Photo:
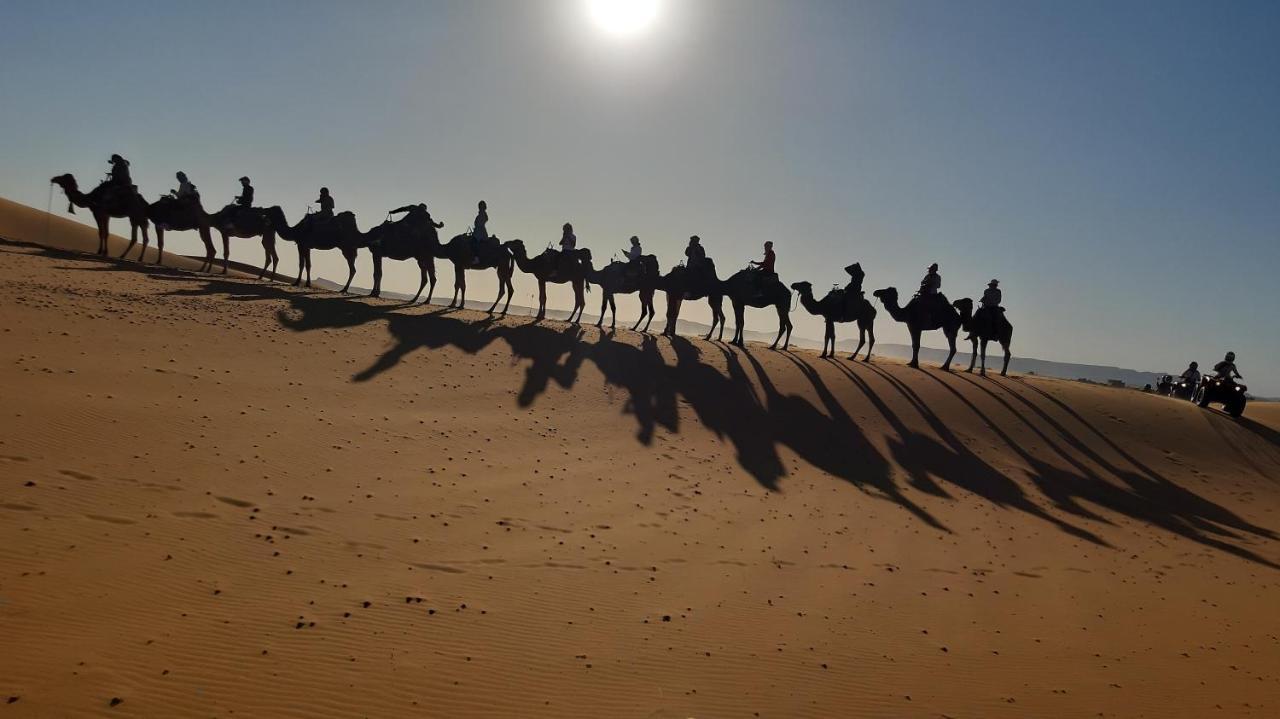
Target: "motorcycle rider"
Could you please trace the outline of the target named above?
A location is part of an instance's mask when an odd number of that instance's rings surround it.
[[[1221,379],[1242,379],[1242,375],[1239,373],[1235,363],[1235,353],[1230,351],[1226,353],[1223,361],[1221,361],[1214,366],[1214,371],[1216,376]]]
[[[1201,374],[1198,369],[1198,362],[1192,361],[1187,369],[1180,375],[1181,379],[1186,380],[1193,388],[1199,384],[1201,378]]]

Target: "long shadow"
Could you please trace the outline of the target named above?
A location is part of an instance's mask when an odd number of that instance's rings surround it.
[[[1076,500],[1081,500],[1135,520],[1150,524],[1204,545],[1274,568],[1280,566],[1250,550],[1220,538],[1240,539],[1232,530],[1249,533],[1267,539],[1276,539],[1275,532],[1250,523],[1229,510],[1174,483],[1134,458],[1068,406],[1040,389],[1020,380],[989,380],[1006,391],[1009,399],[1000,396],[977,380],[954,375],[990,396],[1040,436],[1061,456],[1070,457],[1009,401],[1017,402],[1051,428],[1062,441],[1123,484],[1117,485],[1078,461],[1071,462],[1083,473],[1080,477],[1059,471],[1041,475],[1037,484],[1047,497],[1066,510],[1082,513]],[[1048,399],[1079,422],[1139,471],[1135,472],[1117,466],[1101,455],[1030,399],[1008,386],[1015,382]],[[952,393],[960,394],[940,379],[933,377]],[[1083,512],[1084,516],[1095,516],[1090,512]]]
[[[895,458],[922,488],[936,487],[934,476],[998,506],[1014,509],[1051,524],[1071,535],[1095,544],[1109,546],[1103,539],[1091,532],[1052,515],[1030,499],[1016,482],[973,453],[916,392],[886,370],[872,365],[865,365],[868,370],[882,377],[912,405],[942,442],[910,429],[885,407],[881,410],[903,440],[895,448]],[[871,397],[870,386],[846,365],[836,362],[837,366],[858,386]],[[930,371],[921,371],[922,376],[934,376]]]
[[[391,371],[417,350],[454,347],[475,355],[499,339],[507,344],[514,360],[526,361],[525,376],[516,400],[522,407],[531,405],[552,385],[572,390],[588,362],[597,369],[608,385],[624,389],[628,396],[624,411],[636,417],[638,441],[650,445],[657,427],[679,433],[679,405],[682,401],[706,428],[733,445],[738,464],[766,489],[775,492],[788,472],[778,453],[785,446],[805,462],[865,492],[896,503],[928,525],[947,532],[947,527],[906,496],[894,478],[894,463],[905,469],[912,487],[939,497],[950,498],[949,487],[962,489],[999,507],[1016,509],[1090,542],[1105,544],[1100,538],[1051,514],[1028,498],[1021,486],[973,453],[906,383],[874,365],[856,365],[884,378],[925,421],[932,433],[912,431],[857,371],[842,362],[831,361],[877,408],[899,436],[889,439],[889,459],[874,445],[808,363],[784,353],[815,389],[821,408],[801,396],[781,393],[764,368],[748,351],[676,337],[669,340],[675,363],[665,358],[655,337],[644,337],[638,345],[616,341],[610,335],[572,325],[495,320],[471,321],[443,308],[410,307],[321,291],[307,292],[245,279],[213,277],[185,271],[112,262],[99,267],[78,267],[86,271],[141,271],[158,280],[184,283],[167,293],[178,296],[220,295],[232,301],[283,303],[275,318],[283,328],[300,333],[385,322],[393,343],[350,377],[353,382],[369,382]],[[1119,454],[1140,471],[1120,475],[1133,489],[1123,497],[1105,493],[1080,461],[1072,462],[1080,476],[1028,459],[1040,487],[1061,508],[1077,516],[1096,518],[1073,500],[1078,497],[1268,566],[1276,566],[1248,551],[1206,536],[1229,527],[1273,539],[1270,531],[1249,525],[1225,510],[1163,480],[1118,448]],[[1041,409],[1039,413],[1064,443],[1078,452],[1084,444]],[[724,372],[703,361],[702,352],[710,350],[724,357]],[[1063,457],[1072,453],[1047,440],[1049,430],[1038,432]],[[743,359],[764,393],[760,398]],[[1003,442],[1015,444],[1009,434],[996,430]],[[1133,496],[1147,508],[1133,507]],[[1107,472],[1119,469],[1101,462]],[[1035,404],[1013,392],[1020,402]]]

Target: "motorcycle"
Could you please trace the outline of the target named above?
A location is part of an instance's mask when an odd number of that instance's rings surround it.
[[[1219,403],[1223,405],[1223,410],[1233,417],[1241,417],[1247,403],[1246,386],[1238,383],[1229,377],[1206,376],[1201,381],[1192,397],[1192,401],[1202,408],[1207,407],[1212,403]]]

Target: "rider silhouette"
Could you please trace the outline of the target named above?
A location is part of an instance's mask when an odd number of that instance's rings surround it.
[[[1002,295],[1001,291],[998,287],[999,281],[994,279],[989,282],[988,288],[985,290],[980,303],[982,308],[987,309],[1000,309],[1000,305],[1002,300]]]
[[[109,160],[110,169],[109,170],[107,184],[119,187],[125,189],[132,189],[133,185],[130,174],[129,166],[129,162],[118,154],[112,154]]]
[[[1198,369],[1198,362],[1192,361],[1189,366],[1180,376],[1183,379],[1188,381],[1193,386],[1198,385],[1201,378],[1201,374]]]
[[[411,212],[416,209],[422,211],[425,215],[426,219],[431,225],[437,229],[444,228],[444,222],[435,222],[430,214],[425,203],[419,203],[417,204],[407,205],[390,210],[388,214],[395,214]]]
[[[319,204],[320,209],[318,214],[323,217],[332,217],[334,213],[335,202],[327,187],[321,187],[318,199],[315,201]]]
[[[759,268],[762,273],[776,276],[775,267],[775,255],[772,241],[766,241],[764,244],[764,258],[760,261],[751,261],[750,264]]]
[[[1217,377],[1223,379],[1242,378],[1235,364],[1235,352],[1227,352],[1223,361],[1221,361],[1214,366],[1214,371]]]
[[[937,263],[934,263],[929,266],[926,276],[921,280],[919,294],[927,296],[933,296],[939,294],[942,282]]]
[[[248,208],[252,207],[254,196],[254,189],[251,184],[250,178],[244,176],[238,179],[242,186],[242,193],[234,199],[233,203],[238,206],[244,208]]]
[[[180,201],[187,202],[198,202],[199,198],[199,194],[195,185],[190,182],[184,171],[179,171],[175,174],[180,186],[175,190],[171,190],[171,196]]]
[[[694,235],[689,238],[689,242],[685,251],[685,255],[687,259],[686,266],[689,270],[699,270],[705,264],[706,258],[705,249],[700,245],[700,236]]]

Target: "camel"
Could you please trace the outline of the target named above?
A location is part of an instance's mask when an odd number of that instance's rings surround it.
[[[879,298],[895,321],[906,323],[911,336],[913,356],[909,366],[917,369],[921,332],[942,329],[947,338],[950,350],[947,359],[942,366],[943,371],[949,371],[951,362],[956,352],[956,337],[961,324],[960,316],[940,293],[931,301],[922,301],[921,297],[914,298],[905,308],[898,305],[898,291],[894,286],[874,291],[873,296]]]
[[[675,336],[680,311],[683,301],[707,298],[712,314],[712,322],[708,333],[703,339],[710,341],[719,325],[718,341],[723,341],[725,317],[722,307],[724,293],[722,283],[717,277],[713,260],[709,258],[703,260],[706,269],[698,270],[691,270],[684,264],[677,265],[666,275],[660,278],[657,286],[666,293],[667,315],[667,322],[662,334],[669,337]]]
[[[590,250],[583,248],[575,251],[579,258],[575,261],[564,263],[561,252],[549,248],[535,258],[529,258],[523,242],[519,239],[506,242],[502,246],[508,249],[517,266],[524,272],[534,275],[539,285],[539,309],[535,319],[539,320],[545,318],[546,306],[546,283],[565,284],[572,284],[576,303],[568,318],[569,323],[579,322],[585,306],[586,275],[590,267]]]
[[[61,188],[69,200],[68,211],[74,214],[74,206],[80,206],[90,210],[97,226],[99,242],[97,254],[108,255],[107,240],[109,233],[109,219],[114,218],[128,218],[131,226],[131,248],[136,241],[140,229],[144,238],[144,247],[149,243],[148,232],[147,202],[136,192],[122,192],[121,188],[102,185],[87,194],[80,191],[76,180],[72,174],[62,174],[50,180]],[[157,264],[162,260],[158,256]]]
[[[985,362],[988,342],[992,340],[999,342],[1004,351],[1004,360],[1000,376],[1007,376],[1007,371],[1011,356],[1010,347],[1013,330],[1011,323],[1006,319],[1002,310],[996,310],[994,319],[980,309],[978,315],[973,315],[973,301],[969,297],[954,301],[953,305],[959,312],[963,328],[969,333],[968,339],[972,342],[972,356],[968,372],[972,373],[979,356],[979,342],[981,346],[981,368],[979,374],[985,376]]]
[[[509,251],[496,236],[491,236],[479,249],[478,253],[473,249],[472,238],[468,233],[453,237],[448,243],[439,245],[435,253],[436,257],[449,260],[453,263],[455,280],[454,296],[448,307],[464,308],[466,287],[465,271],[470,270],[496,269],[498,279],[498,295],[488,311],[491,314],[506,293],[506,302],[500,314],[505,316],[513,295],[513,285],[511,279],[514,272],[514,261]]]
[[[874,320],[877,313],[872,303],[860,296],[850,307],[846,289],[833,289],[820,301],[815,299],[812,290],[812,284],[808,282],[796,282],[791,285],[799,294],[801,304],[811,314],[822,317],[825,323],[824,343],[821,357],[834,357],[836,344],[835,323],[857,322],[859,331],[859,343],[848,359],[854,360],[865,343],[868,349],[864,360],[869,362],[875,341],[874,330]]]
[[[417,301],[424,288],[430,283],[425,302],[430,303],[436,281],[435,274],[435,250],[440,246],[437,229],[443,227],[443,223],[434,223],[424,203],[401,208],[406,212],[399,220],[389,220],[369,231],[368,246],[373,259],[374,271],[374,284],[371,297],[380,297],[383,258],[402,260],[415,259],[420,269],[420,285],[410,304]]]
[[[229,238],[251,238],[260,237],[265,254],[264,264],[258,276],[259,281],[265,276],[269,266],[273,275],[277,271],[279,258],[275,248],[276,233],[267,210],[263,208],[229,205],[210,216],[210,225],[219,232],[222,239],[223,253],[223,267],[222,274],[227,274],[229,261]]]
[[[745,310],[747,306],[760,308],[774,307],[778,313],[779,321],[778,333],[769,349],[777,349],[778,342],[782,340],[784,352],[788,347],[792,326],[789,316],[791,300],[791,291],[772,273],[765,275],[760,269],[748,268],[738,272],[723,282],[723,292],[730,300],[733,306],[735,317],[735,334],[730,343],[740,347],[744,346],[744,324]]]
[[[180,200],[170,196],[165,196],[147,206],[147,216],[155,227],[158,251],[163,255],[164,234],[166,230],[181,231],[196,230],[205,248],[206,255],[200,271],[212,270],[216,254],[211,237],[211,216],[205,212],[198,199]],[[147,238],[145,234],[139,260],[144,256],[147,248]],[[136,243],[132,239],[122,256],[126,256]]]
[[[591,269],[586,277],[588,281],[601,287],[603,296],[600,317],[596,325],[601,328],[607,308],[611,313],[611,330],[616,327],[616,305],[614,299],[614,294],[625,294],[638,293],[643,312],[631,330],[635,331],[644,322],[644,332],[648,331],[649,324],[655,314],[653,299],[660,276],[657,258],[652,255],[642,255],[636,266],[624,261],[615,261],[600,270]]]
[[[348,290],[356,272],[355,262],[359,248],[368,246],[368,234],[358,231],[354,213],[345,211],[333,216],[307,215],[295,226],[289,226],[280,206],[272,206],[267,211],[273,227],[281,238],[295,243],[298,249],[299,267],[298,277],[291,285],[296,286],[302,284],[304,267],[306,274],[306,287],[311,287],[311,251],[339,249],[348,263],[349,275],[340,291],[345,294]]]

